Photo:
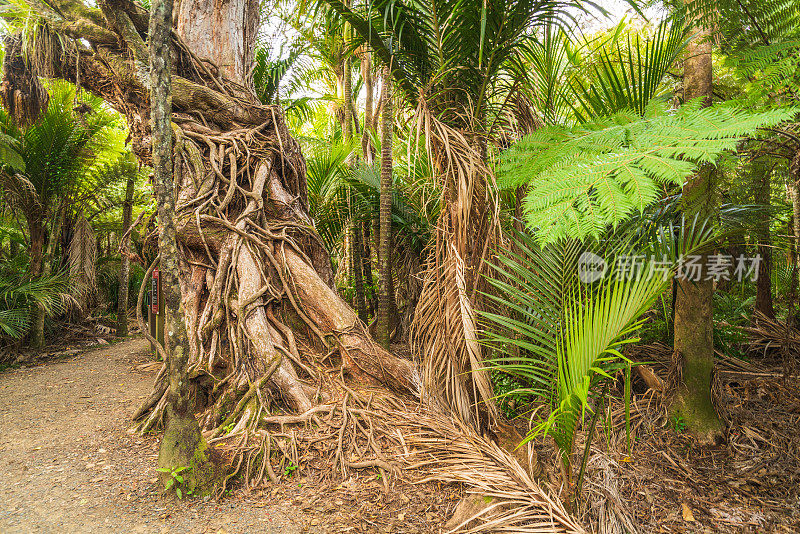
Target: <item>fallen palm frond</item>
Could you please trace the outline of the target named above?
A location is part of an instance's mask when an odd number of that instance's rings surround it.
[[[648,344],[635,345],[627,354],[633,361],[650,364],[657,369],[665,372],[672,367],[672,360],[674,349],[668,345],[658,342]],[[764,366],[756,362],[744,360],[734,356],[728,355],[716,350],[715,353],[715,365],[718,370],[751,373],[758,373],[765,372]]]
[[[795,358],[800,355],[800,331],[789,327],[785,322],[781,322],[775,319],[771,319],[760,312],[756,312],[753,326],[737,328],[750,336],[749,351],[766,356],[771,352],[794,355]]]
[[[97,290],[96,272],[97,252],[97,245],[95,235],[89,222],[82,214],[77,220],[73,235],[68,248],[68,261],[70,276],[73,283],[74,292],[84,310],[88,310]]]
[[[414,351],[422,356],[423,399],[446,409],[476,429],[495,425],[497,410],[478,338],[475,315],[481,271],[489,251],[494,250],[500,239],[495,194],[490,184],[494,177],[479,153],[480,139],[468,139],[465,134],[440,122],[422,101],[417,110],[417,135],[424,135],[430,161],[437,172],[443,197],[437,226],[432,240],[425,280],[414,316],[411,339]]]
[[[592,515],[596,517],[599,534],[637,534],[639,531],[633,518],[633,514],[625,504],[624,499],[620,493],[620,483],[616,472],[622,469],[607,453],[597,452],[590,459],[587,466],[586,485],[589,490],[587,507]]]
[[[513,455],[460,421],[430,412],[424,413],[395,413],[395,417],[405,419],[403,426],[414,430],[403,437],[408,448],[403,460],[409,469],[420,469],[426,473],[417,483],[436,481],[466,484],[468,492],[491,500],[490,504],[458,525],[449,532],[470,533],[499,532],[523,534],[584,533],[584,529],[569,514],[559,500],[551,496],[534,480]]]

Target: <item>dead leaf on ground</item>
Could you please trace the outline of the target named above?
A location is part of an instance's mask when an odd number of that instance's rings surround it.
[[[682,514],[684,521],[691,522],[695,522],[696,520],[693,515],[693,513],[691,509],[686,503],[682,503]]]

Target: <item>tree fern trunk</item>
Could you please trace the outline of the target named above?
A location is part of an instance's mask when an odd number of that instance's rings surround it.
[[[711,396],[711,383],[714,364],[713,326],[713,281],[678,278],[675,309],[674,338],[674,348],[680,354],[681,378],[675,404],[676,414],[685,420],[687,429],[695,435],[701,443],[709,444],[722,440],[723,426],[713,404]],[[684,102],[704,96],[706,106],[711,104],[712,90],[712,67],[711,44],[708,31],[698,30],[687,48],[687,58],[684,64]],[[711,168],[703,168],[685,184],[683,191],[684,212],[688,221],[692,221],[695,215],[699,215],[700,220],[714,216],[715,206]],[[701,263],[707,265],[707,257],[703,256]]]
[[[379,268],[379,294],[377,316],[377,340],[384,348],[388,348],[391,334],[391,309],[392,305],[391,276],[391,214],[392,170],[393,166],[392,153],[393,131],[392,82],[388,66],[384,68],[383,83],[383,97],[381,157],[380,198]]]
[[[130,273],[130,261],[129,257],[130,249],[130,236],[128,235],[121,244],[121,259],[119,281],[118,308],[117,313],[118,317],[117,336],[124,337],[128,335],[128,300]],[[126,196],[123,208],[123,214],[122,235],[125,236],[131,224],[135,178],[135,174],[129,172],[126,188]]]

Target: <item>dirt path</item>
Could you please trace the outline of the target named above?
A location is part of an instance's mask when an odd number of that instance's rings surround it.
[[[290,501],[268,505],[242,494],[218,503],[211,501],[182,502],[161,497],[156,479],[157,437],[128,434],[126,430],[131,415],[151,389],[156,369],[143,370],[136,367],[150,360],[148,342],[138,338],[89,351],[68,360],[0,373],[0,533],[58,532],[183,533],[303,533],[304,520]]]

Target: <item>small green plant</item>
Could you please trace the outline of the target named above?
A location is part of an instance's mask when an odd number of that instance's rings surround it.
[[[512,419],[520,415],[520,409],[531,401],[532,396],[527,388],[524,388],[520,381],[508,374],[498,370],[492,370],[491,375],[494,391],[500,407],[504,414],[508,419]]]
[[[682,416],[678,415],[672,417],[672,424],[674,429],[677,434],[682,434],[686,428],[686,424]]]
[[[298,466],[291,461],[289,461],[289,462],[284,468],[284,476],[288,477],[292,475],[296,470]]]
[[[164,485],[164,492],[168,491],[173,487],[179,499],[183,499],[184,493],[181,487],[185,481],[184,476],[180,474],[192,468],[185,466],[177,466],[179,467],[167,468],[158,468],[157,472],[168,473],[170,477]],[[193,495],[191,490],[185,493],[188,496]]]
[[[228,434],[232,431],[235,426],[235,422],[231,422],[223,428],[224,434]]]

